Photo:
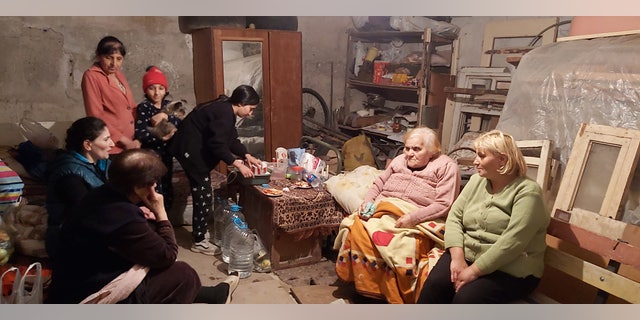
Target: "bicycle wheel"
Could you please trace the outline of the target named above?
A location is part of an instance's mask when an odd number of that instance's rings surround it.
[[[330,127],[330,112],[325,101],[319,93],[312,89],[308,88],[302,88],[302,99],[303,131],[304,135],[318,135],[320,127]]]

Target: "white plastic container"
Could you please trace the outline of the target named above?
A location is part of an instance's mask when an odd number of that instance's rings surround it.
[[[225,263],[230,263],[230,237],[233,233],[236,228],[240,228],[242,226],[247,227],[244,216],[241,212],[241,207],[233,203],[230,207],[230,216],[225,225],[223,237],[222,254],[222,258]]]
[[[246,278],[250,276],[254,267],[254,262],[253,257],[255,236],[247,227],[246,223],[242,222],[238,227],[233,229],[232,233],[229,235],[230,239],[229,247],[230,255],[229,254],[230,261],[228,265],[228,273],[237,272],[240,278]]]
[[[230,205],[227,199],[223,199],[218,202],[219,207],[214,208],[213,227],[213,238],[212,243],[221,248],[222,248],[223,242],[224,229],[226,225],[230,219]]]

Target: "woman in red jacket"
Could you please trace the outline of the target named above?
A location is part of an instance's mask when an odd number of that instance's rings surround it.
[[[87,116],[93,116],[101,119],[106,123],[115,145],[111,150],[109,154],[119,154],[122,150],[140,148],[140,142],[134,139],[134,120],[136,103],[121,67],[126,53],[126,49],[120,40],[112,36],[106,36],[100,40],[95,53],[95,62],[89,69],[84,72],[81,85],[85,109]]]

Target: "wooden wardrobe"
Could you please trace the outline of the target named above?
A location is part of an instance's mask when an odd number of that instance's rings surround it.
[[[227,49],[232,45],[243,45],[243,51],[253,50],[252,54],[261,54],[262,90],[257,90],[262,96],[262,113],[264,129],[264,160],[269,161],[275,156],[275,148],[280,147],[291,148],[299,146],[302,133],[302,64],[301,33],[291,31],[225,28],[205,28],[192,32],[193,50],[194,84],[196,104],[212,100],[224,93],[230,95],[234,88],[225,88],[225,66],[238,57],[231,57]],[[226,53],[227,57],[222,56]]]

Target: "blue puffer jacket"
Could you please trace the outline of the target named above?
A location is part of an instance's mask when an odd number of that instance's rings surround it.
[[[48,216],[46,238],[47,251],[49,251],[50,240],[57,238],[58,232],[63,221],[67,211],[75,204],[71,203],[66,203],[60,196],[61,189],[58,185],[58,181],[62,178],[69,175],[76,175],[84,180],[87,189],[92,189],[101,186],[106,182],[110,160],[106,159],[99,160],[96,164],[90,163],[85,157],[78,153],[60,150],[53,161],[47,165],[47,193],[45,206],[46,206]]]

